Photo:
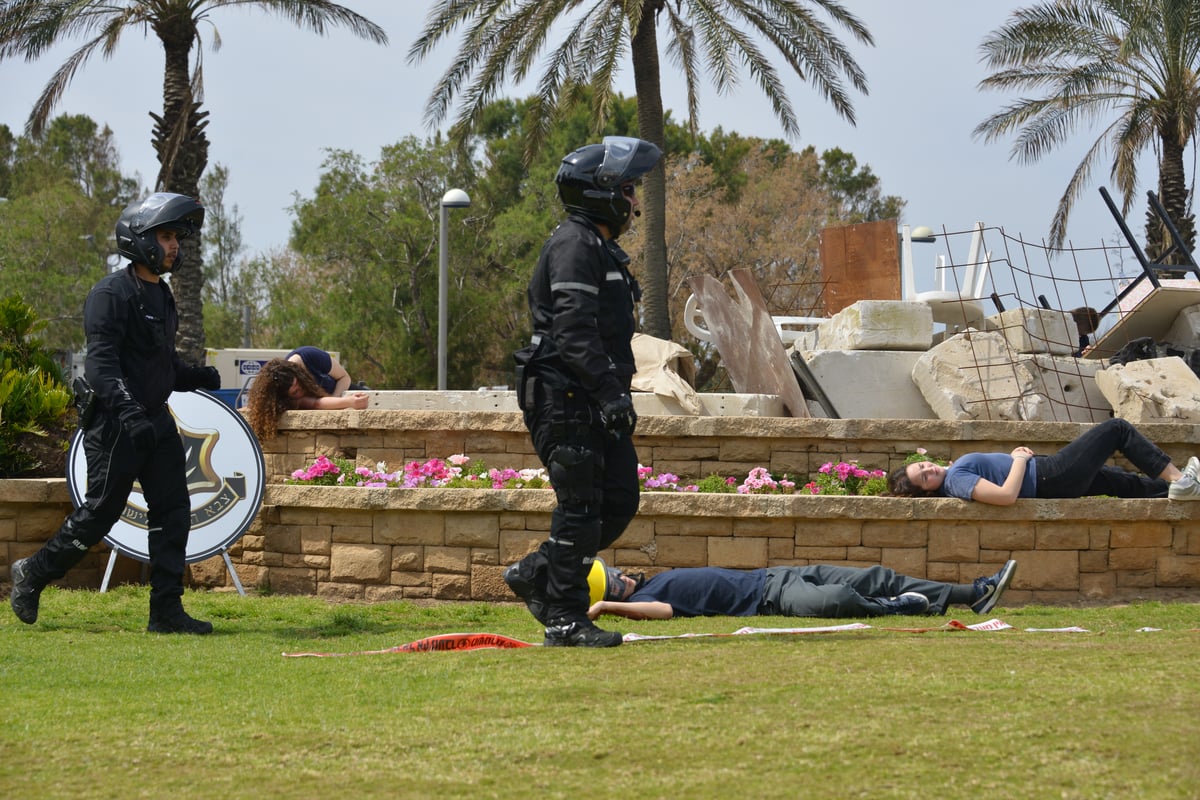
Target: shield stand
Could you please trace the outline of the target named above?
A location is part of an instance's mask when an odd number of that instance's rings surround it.
[[[245,596],[246,593],[233,564],[228,554],[228,550],[223,548],[220,552],[225,564],[239,595]],[[121,552],[121,548],[115,546],[110,553],[110,557],[107,564],[100,588],[100,592],[106,592],[111,579],[112,574],[118,554]]]

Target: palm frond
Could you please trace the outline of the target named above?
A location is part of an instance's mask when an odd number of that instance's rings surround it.
[[[1094,160],[1101,150],[1112,150],[1112,174],[1128,206],[1136,193],[1138,157],[1148,148],[1156,148],[1162,136],[1169,137],[1171,154],[1193,140],[1200,121],[1200,6],[1192,0],[1046,0],[1013,13],[1002,27],[987,36],[981,45],[984,63],[993,71],[978,85],[983,89],[1033,92],[1012,102],[977,125],[973,134],[989,142],[1016,133],[1011,155],[1017,161],[1032,162],[1068,142],[1076,133],[1102,125],[1105,131],[1086,151],[1059,203],[1052,227],[1052,239],[1061,244],[1072,202],[1091,175]],[[1177,175],[1182,166],[1176,154],[1171,164]]]
[[[687,115],[688,125],[692,135],[696,135],[699,110],[699,96],[698,92],[699,74],[697,67],[697,55],[695,45],[695,33],[691,26],[669,6],[665,10],[667,14],[668,28],[671,34],[667,47],[667,55],[671,62],[677,66],[684,75],[685,83]]]

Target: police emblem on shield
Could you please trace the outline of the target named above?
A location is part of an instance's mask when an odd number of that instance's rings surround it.
[[[172,393],[168,404],[184,444],[189,495],[191,499],[191,527],[186,554],[187,563],[192,563],[220,554],[230,563],[226,552],[247,530],[261,507],[265,485],[265,464],[257,439],[241,415],[215,397],[203,391]],[[149,562],[146,504],[139,484],[135,483],[122,516],[104,540],[114,551],[144,562]],[[82,432],[76,432],[68,456],[68,484],[76,507],[83,502],[86,490],[87,466],[82,444]]]

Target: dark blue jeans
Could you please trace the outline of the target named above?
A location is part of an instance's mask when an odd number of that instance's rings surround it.
[[[1162,497],[1166,495],[1168,482],[1158,477],[1170,462],[1169,456],[1151,442],[1124,419],[1113,418],[1093,427],[1052,456],[1036,456],[1037,498],[1074,498],[1099,495],[1108,495],[1125,498],[1141,498]],[[1145,475],[1141,475],[1107,464],[1110,458],[1119,451]]]

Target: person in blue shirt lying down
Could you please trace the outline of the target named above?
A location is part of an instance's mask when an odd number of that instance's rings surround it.
[[[1053,455],[1036,455],[1030,447],[1017,447],[1010,453],[967,453],[947,467],[928,461],[911,463],[893,470],[888,477],[888,493],[893,496],[911,497],[946,496],[993,505],[1007,506],[1022,498],[1074,498],[1103,495],[1125,498],[1152,498],[1165,496],[1172,500],[1187,501],[1200,499],[1200,460],[1192,456],[1183,471],[1173,464],[1170,457],[1124,419],[1113,418],[1094,426]],[[1135,473],[1106,463],[1119,451],[1144,474]]]
[[[675,568],[650,577],[628,575],[596,558],[589,576],[592,604],[587,615],[593,620],[605,614],[634,619],[669,619],[675,617],[718,616],[784,616],[831,618],[900,615],[945,614],[949,605],[964,604],[981,615],[994,609],[1015,573],[1016,561],[1009,559],[997,573],[960,585],[905,576],[881,565],[864,568],[825,565],[789,566],[744,570],[713,567]]]

